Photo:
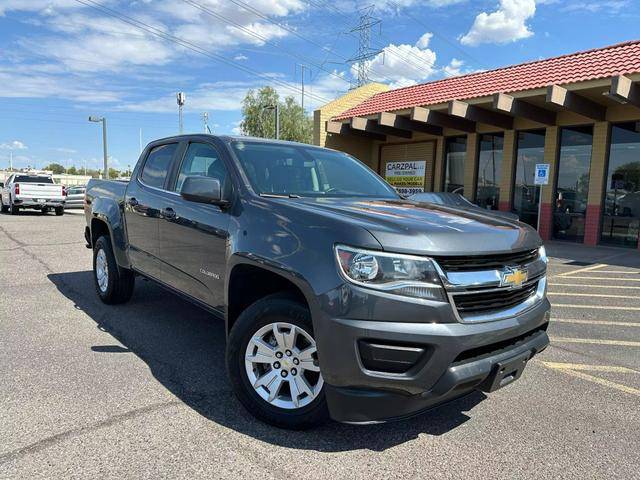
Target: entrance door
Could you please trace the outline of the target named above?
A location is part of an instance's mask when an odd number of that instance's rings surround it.
[[[432,189],[432,183],[434,160],[435,142],[430,141],[404,144],[397,144],[383,145],[381,149],[381,171],[384,178],[402,194],[411,194]],[[401,170],[402,164],[395,165],[391,162],[406,162],[412,165],[406,165],[407,170]],[[411,162],[424,162],[424,170],[421,164],[415,164]],[[412,175],[398,175],[406,172]],[[390,168],[395,166],[399,168]]]
[[[535,165],[539,163],[544,163],[544,154],[545,130],[538,130],[534,131],[528,131],[518,132],[517,139],[517,154],[513,193],[513,212],[518,214],[520,221],[526,223],[537,229],[538,214],[538,210],[540,198],[540,187],[536,185],[534,181],[535,175]]]

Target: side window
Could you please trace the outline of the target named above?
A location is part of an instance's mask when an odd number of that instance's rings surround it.
[[[146,185],[157,188],[163,188],[167,176],[169,171],[174,154],[178,146],[177,142],[172,144],[162,145],[155,147],[151,150],[145,163],[140,177],[142,182]]]
[[[226,168],[216,149],[210,145],[199,143],[191,143],[186,152],[176,182],[175,191],[180,192],[186,176],[207,176],[220,180],[221,185],[225,184],[227,173]]]

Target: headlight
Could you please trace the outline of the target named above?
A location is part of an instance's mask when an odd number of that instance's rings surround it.
[[[441,301],[447,301],[439,275],[430,259],[416,256],[365,250],[337,245],[335,249],[339,266],[342,274],[350,282],[362,286],[386,292],[409,297]]]
[[[538,252],[539,258],[543,260],[546,263],[548,263],[548,260],[545,247],[544,246],[540,246]]]

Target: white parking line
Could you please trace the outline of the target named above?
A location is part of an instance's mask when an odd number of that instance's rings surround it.
[[[632,327],[640,327],[640,322],[626,322],[614,321],[600,320],[578,319],[551,318],[552,323],[565,323],[580,324],[603,325],[619,326]]]
[[[552,292],[548,292],[547,295],[565,296],[590,297],[610,298],[631,299],[639,299],[638,295],[620,295],[604,294],[582,293],[574,293]]]
[[[637,271],[619,270],[598,270],[597,274],[598,273],[609,274],[631,274],[640,275],[640,272],[636,270]]]
[[[593,284],[583,284],[563,283],[559,283],[551,282],[547,284],[550,286],[565,286],[569,287],[592,288],[596,288],[619,289],[640,289],[640,286],[627,286],[615,285]]]
[[[607,266],[609,266],[605,264],[598,264],[578,269],[567,272],[561,273],[557,275],[561,277],[575,274],[594,270]]]
[[[576,308],[595,309],[612,310],[635,311],[640,311],[640,307],[629,307],[613,306],[591,305],[569,304],[557,303],[553,303],[552,306],[562,308]]]
[[[555,337],[553,336],[549,338],[552,342],[561,343],[574,343],[585,344],[608,345],[621,346],[640,347],[640,341],[613,340],[607,339],[592,339],[584,338],[562,337]]]
[[[640,278],[622,278],[600,277],[578,276],[565,277],[567,276],[563,277],[560,277],[561,278],[566,279],[599,280],[603,280],[610,281],[614,280],[626,282],[630,282],[634,281],[636,282],[640,282]],[[559,276],[554,277],[557,279]]]
[[[585,371],[592,371],[618,373],[639,373],[634,370],[629,369],[625,367],[589,365],[564,363],[548,362],[541,362],[545,367],[562,372],[575,377],[629,394],[633,395],[640,396],[640,390],[629,386],[618,383],[599,377],[585,373]]]

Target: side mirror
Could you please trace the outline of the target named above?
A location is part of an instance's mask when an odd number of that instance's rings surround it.
[[[4,188],[4,182],[0,182],[0,188]]]
[[[211,177],[203,176],[187,176],[184,181],[180,194],[185,200],[200,203],[207,203],[222,206],[227,204],[228,200],[223,198],[222,190],[220,180]]]

